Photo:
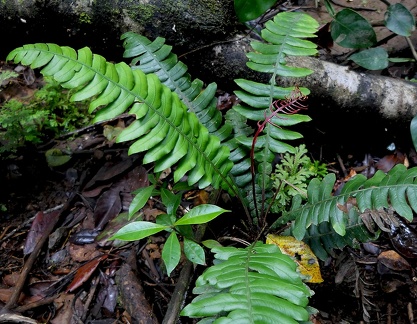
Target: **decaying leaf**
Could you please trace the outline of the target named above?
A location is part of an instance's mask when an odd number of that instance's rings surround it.
[[[42,236],[45,235],[45,229],[49,226],[51,222],[56,222],[59,213],[59,209],[58,211],[54,211],[50,213],[45,214],[41,211],[36,214],[34,219],[30,230],[26,239],[25,244],[23,251],[24,255],[30,254],[33,250],[35,246]]]
[[[294,237],[290,236],[282,236],[271,234],[267,234],[266,244],[275,244],[280,248],[281,252],[292,257],[298,265],[299,269],[302,274],[310,277],[311,278],[305,281],[313,283],[319,283],[323,282],[317,257],[314,254],[311,250],[309,246],[302,241],[297,241]]]
[[[112,180],[126,171],[132,167],[133,163],[136,159],[134,156],[129,158],[125,159],[120,162],[115,164],[110,162],[106,163],[93,177],[85,186],[83,191],[88,191],[97,185],[101,185],[105,182],[111,181]]]
[[[193,206],[196,206],[204,204],[208,204],[210,193],[205,190],[192,190],[194,191],[190,191],[183,195],[186,200],[192,200],[193,202]]]
[[[382,264],[388,268],[395,271],[402,271],[409,270],[411,269],[411,265],[399,254],[396,251],[390,250],[381,253],[377,258],[378,262]]]
[[[400,164],[404,164],[408,167],[408,161],[403,153],[399,152],[400,151],[395,151],[393,154],[387,155],[380,159],[375,165],[378,170],[381,170],[386,173],[387,172],[392,169],[395,165]]]
[[[66,290],[66,293],[72,292],[76,289],[78,288],[88,280],[96,269],[100,262],[104,260],[108,257],[107,255],[103,255],[90,261],[85,264],[78,269],[73,280]]]
[[[102,230],[107,223],[113,219],[120,213],[122,206],[120,195],[121,188],[118,186],[116,186],[111,188],[101,195],[97,202],[94,212],[95,229]]]

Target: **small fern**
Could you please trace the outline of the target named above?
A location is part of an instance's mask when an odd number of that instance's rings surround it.
[[[297,271],[296,263],[288,256],[281,253],[276,245],[257,243],[246,248],[218,247],[212,249],[215,257],[215,265],[205,270],[203,274],[198,278],[193,292],[198,295],[193,301],[182,310],[181,315],[193,318],[206,318],[198,323],[297,323],[303,321],[308,321],[311,310],[307,305],[312,292],[303,282],[301,276]]]
[[[303,143],[297,147],[296,146],[294,154],[285,153],[280,162],[276,166],[276,170],[270,175],[273,182],[273,186],[276,192],[277,192],[276,197],[271,207],[271,211],[277,213],[285,211],[292,197],[299,194],[303,197],[307,198],[307,187],[309,180],[313,177],[321,178],[318,174],[318,169],[323,175],[323,168],[320,164],[314,165],[310,158],[306,155],[308,151]]]

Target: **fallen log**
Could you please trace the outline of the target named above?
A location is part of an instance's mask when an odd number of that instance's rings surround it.
[[[365,71],[356,70],[349,66],[344,66],[312,57],[286,57],[287,65],[310,68],[314,72],[309,76],[300,78],[276,77],[276,85],[286,87],[297,85],[309,88],[311,92],[309,97],[311,104],[321,110],[331,109],[333,113],[358,113],[393,121],[410,121],[417,113],[417,84],[403,79],[384,76]],[[229,42],[218,43],[197,53],[192,53],[185,55],[184,60],[189,66],[193,77],[197,77],[208,82],[218,82],[219,88],[230,92],[239,89],[232,79],[243,78],[265,83],[269,82],[270,75],[252,71],[246,65],[247,60],[246,53],[251,50],[250,46],[251,38],[237,36]],[[197,65],[196,56],[200,56]]]
[[[310,98],[315,101],[325,103],[328,107],[342,111],[346,111],[375,114],[384,119],[405,121],[410,120],[417,114],[417,83],[410,82],[400,79],[368,73],[355,71],[350,66],[343,66],[310,57],[287,57],[287,63],[292,66],[305,67],[314,71],[311,75],[299,79],[278,77],[276,78],[277,84],[285,87],[296,85],[303,86],[309,88],[311,92]]]

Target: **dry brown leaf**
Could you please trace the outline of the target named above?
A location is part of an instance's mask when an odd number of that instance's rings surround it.
[[[392,250],[382,252],[377,259],[379,263],[383,264],[383,265],[392,270],[399,271],[409,270],[411,269],[411,265],[399,254],[396,251]]]

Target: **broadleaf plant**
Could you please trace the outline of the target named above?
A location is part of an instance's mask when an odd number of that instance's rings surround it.
[[[191,261],[198,264],[205,264],[205,254],[203,249],[195,240],[193,230],[189,226],[207,223],[222,214],[229,211],[215,205],[205,204],[194,207],[180,218],[177,219],[177,210],[182,196],[176,195],[166,189],[162,188],[161,193],[162,200],[167,210],[167,214],[157,215],[156,222],[142,221],[135,221],[128,224],[123,227],[110,238],[110,240],[133,241],[139,240],[164,231],[170,232],[162,250],[162,259],[166,267],[167,274],[170,275],[180,261],[181,251],[178,234],[184,235],[184,254]],[[139,193],[147,195],[146,190],[144,190]],[[151,185],[149,188],[154,189]]]
[[[387,68],[390,62],[400,62],[405,60],[400,58],[389,58],[386,50],[381,47],[373,47],[377,43],[376,34],[370,22],[353,9],[343,9],[336,13],[329,0],[323,0],[328,12],[333,19],[330,24],[331,36],[334,41],[339,45],[347,48],[358,49],[362,51],[353,54],[348,58],[360,66],[370,70],[381,70]],[[415,60],[417,60],[417,54],[414,49],[409,38],[415,29],[415,19],[412,13],[402,3],[391,4],[386,1],[382,1],[387,5],[387,9],[384,20],[385,27],[395,34],[406,37],[409,44]]]

